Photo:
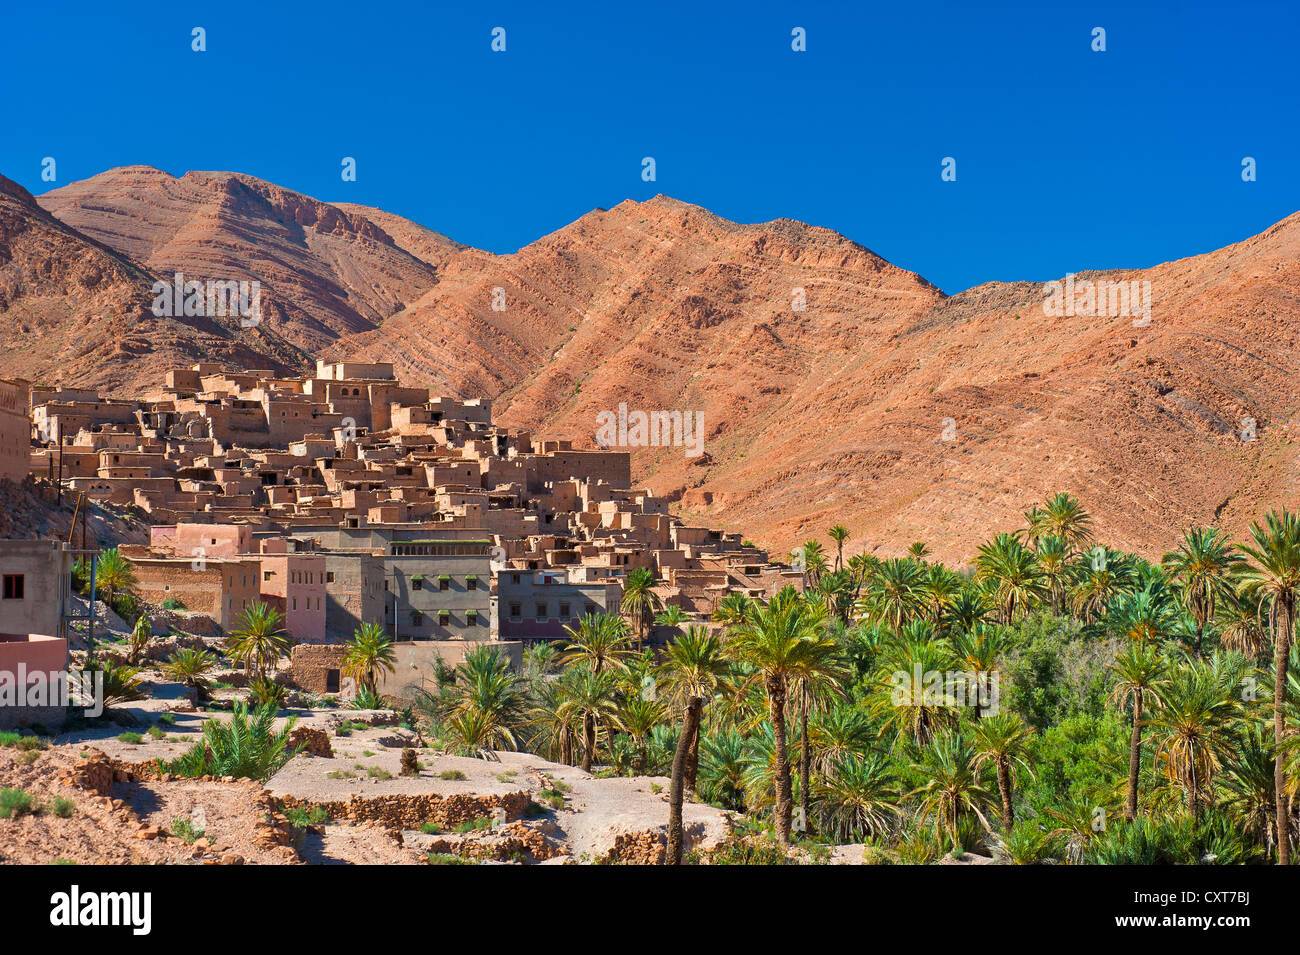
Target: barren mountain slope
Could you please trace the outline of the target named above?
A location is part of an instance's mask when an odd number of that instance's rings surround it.
[[[45,212],[23,188],[0,175],[0,374],[40,382],[99,387],[127,392],[156,383],[164,368],[206,360],[269,366],[264,356],[281,348],[259,329],[243,331],[206,318],[156,318],[151,312],[151,287],[156,277],[123,256],[91,240]]]
[[[189,172],[179,178],[148,166],[122,167],[46,193],[37,201],[61,220],[170,280],[178,270],[193,280],[256,280],[261,283],[263,317],[272,333],[312,355],[340,335],[370,329],[435,283],[436,266],[405,251],[369,216],[331,205],[246,175],[224,172]]]

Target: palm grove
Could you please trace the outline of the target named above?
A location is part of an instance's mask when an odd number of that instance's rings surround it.
[[[1295,797],[1300,785],[1300,661],[1292,656],[1300,575],[1300,520],[1288,511],[1270,513],[1237,544],[1214,528],[1191,528],[1158,564],[1098,543],[1081,502],[1062,492],[1025,514],[1025,527],[985,542],[966,571],[931,561],[922,542],[899,559],[845,554],[846,528],[830,528],[830,548],[810,539],[791,556],[804,581],[761,602],[736,593],[719,599],[708,627],[661,603],[649,570],[629,573],[619,615],[588,614],[561,641],[529,646],[521,673],[494,647],[479,647],[415,701],[426,735],[447,751],[490,759],[495,751],[521,749],[601,774],[670,776],[667,861],[683,861],[682,804],[687,795],[742,815],[737,840],[751,859],[815,858],[830,843],[864,843],[867,861],[925,863],[949,853],[981,852],[1019,863],[1288,863],[1296,837]],[[284,690],[267,675],[288,646],[275,615],[254,609],[231,638],[228,652],[250,669],[254,701],[272,713]],[[376,705],[378,674],[394,669],[395,653],[381,627],[361,627],[349,647],[346,668],[360,686],[358,705]],[[200,681],[213,661],[179,655],[169,663],[176,679]],[[660,652],[644,646],[652,625],[671,628],[672,637]]]
[[[1027,513],[1024,528],[986,542],[966,572],[930,560],[921,542],[900,559],[844,554],[845,527],[830,528],[830,547],[811,539],[792,556],[805,581],[802,594],[790,586],[765,603],[734,594],[718,601],[711,628],[691,623],[678,608],[660,606],[649,571],[629,574],[621,616],[590,615],[569,630],[568,641],[529,647],[521,674],[489,647],[474,652],[418,703],[443,747],[469,756],[519,748],[600,773],[670,775],[668,862],[683,860],[681,805],[687,795],[744,815],[749,840],[771,839],[777,848],[863,842],[871,861],[929,862],[948,852],[988,852],[1018,863],[1288,862],[1296,834],[1293,806],[1300,779],[1300,688],[1292,649],[1300,571],[1300,521],[1289,512],[1271,513],[1238,544],[1213,528],[1192,528],[1158,564],[1098,543],[1081,502],[1062,492]],[[652,622],[675,633],[661,653],[642,646]]]

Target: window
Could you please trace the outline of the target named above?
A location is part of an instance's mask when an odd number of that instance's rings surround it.
[[[559,606],[559,617],[562,619],[570,617],[570,604],[566,602],[561,602]]]
[[[510,606],[510,616],[513,618],[517,618],[521,617],[521,605],[517,603],[512,603]]]
[[[292,610],[296,611],[297,609],[297,602],[296,597],[292,599]]]
[[[335,580],[335,576],[334,572],[326,572],[326,583],[333,583]]]
[[[450,588],[450,582],[449,578],[444,576],[439,581],[439,591],[448,591]]]
[[[547,605],[544,603],[538,603],[536,606],[536,618],[539,620],[545,620],[547,617]]]
[[[512,584],[520,584],[520,574],[512,574]]]
[[[477,590],[477,580],[475,576],[471,576],[467,578],[467,590]]]
[[[326,684],[325,693],[338,693],[340,689],[340,670],[336,669],[327,669],[326,674]]]
[[[411,616],[411,622],[413,626],[418,627],[423,625],[423,614],[419,611],[412,611]]]
[[[3,580],[3,599],[15,599],[19,600],[24,599],[24,575],[4,575]]]
[[[270,581],[274,573],[270,571],[263,571],[263,581]]]
[[[442,627],[447,627],[450,623],[450,614],[447,612],[439,612],[438,617],[438,624]]]
[[[411,577],[411,585],[413,590],[422,590],[423,578],[419,577]]]
[[[587,604],[585,607],[585,613],[589,615],[597,613],[597,607],[593,604]]]

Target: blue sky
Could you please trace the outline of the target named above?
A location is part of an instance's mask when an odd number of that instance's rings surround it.
[[[833,228],[952,293],[989,280],[1043,280],[1088,268],[1139,267],[1217,248],[1255,233],[1300,209],[1300,103],[1295,62],[1300,43],[1300,6],[1293,2],[1166,3],[731,3],[475,3],[455,5],[320,2],[309,4],[241,3],[26,3],[8,8],[0,41],[0,172],[40,194],[42,158],[55,157],[59,186],[124,164],[149,164],[179,175],[190,169],[236,169],[325,200],[375,204],[481,248],[510,252],[599,206],[666,193],[743,222],[790,217]],[[357,181],[340,180],[344,156],[357,158]],[[491,30],[506,28],[506,53],[491,52]],[[791,29],[807,30],[807,52],[791,51]],[[206,28],[207,52],[190,50],[194,26]],[[956,158],[956,182],[941,181],[941,159]],[[1257,182],[1241,181],[1245,156],[1257,161]],[[1089,48],[1097,25],[1106,29],[1106,53]],[[640,179],[645,156],[655,157],[657,181]]]

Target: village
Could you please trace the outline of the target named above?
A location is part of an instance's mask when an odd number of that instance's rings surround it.
[[[149,541],[117,548],[133,566],[140,599],[207,615],[220,631],[230,631],[248,606],[261,602],[283,614],[300,680],[337,690],[342,646],[362,624],[381,624],[406,663],[379,688],[387,694],[430,684],[438,662],[454,667],[473,644],[498,644],[517,662],[529,642],[562,640],[584,614],[618,614],[625,579],[638,568],[652,572],[659,602],[704,625],[728,593],[763,599],[801,576],[735,535],[687,525],[670,515],[666,502],[632,486],[630,454],[615,450],[576,451],[565,441],[543,441],[493,425],[489,402],[441,397],[397,383],[390,363],[319,362],[313,378],[276,378],[265,372],[231,372],[207,363],[169,372],[158,390],[133,399],[107,398],[91,391],[3,382],[8,401],[0,435],[7,479],[52,481],[66,496],[140,510],[147,517]],[[3,630],[26,620],[30,637],[67,639],[67,579],[76,554],[100,544],[77,539],[76,528],[69,542],[0,540],[0,563],[8,588],[21,587],[23,610],[5,600]],[[640,637],[647,646],[661,645],[673,628],[651,627]]]

